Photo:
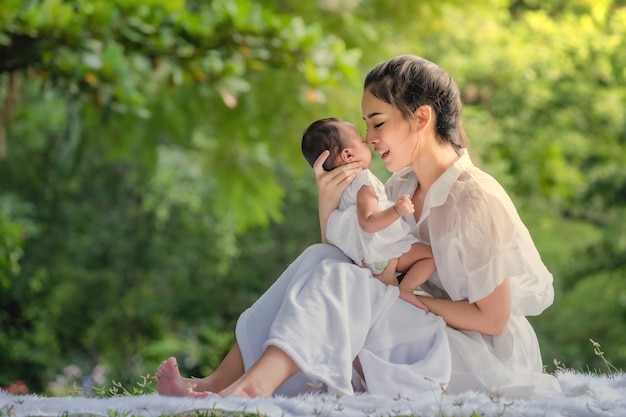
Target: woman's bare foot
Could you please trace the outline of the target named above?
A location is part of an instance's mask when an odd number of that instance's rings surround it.
[[[266,392],[266,389],[263,384],[258,383],[248,374],[246,374],[240,378],[228,387],[218,393],[219,396],[224,397],[231,396],[251,398],[260,397],[267,397],[271,396],[271,392]]]
[[[191,383],[189,379],[186,379],[181,376],[179,371],[176,359],[174,357],[170,357],[160,365],[156,374],[157,382],[157,391],[159,395],[198,398],[205,398],[216,394],[207,391],[203,392],[198,392],[194,390],[195,385]]]
[[[274,345],[270,345],[252,367],[227,387],[217,393],[223,397],[232,396],[253,398],[254,397],[270,397],[278,387],[289,378],[298,372],[299,369],[295,362],[282,350]]]

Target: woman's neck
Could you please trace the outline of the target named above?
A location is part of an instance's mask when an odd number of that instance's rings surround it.
[[[423,146],[411,166],[417,177],[419,182],[419,186],[424,194],[440,176],[453,164],[458,160],[459,156],[453,148],[449,145],[434,141],[430,143],[433,146]]]

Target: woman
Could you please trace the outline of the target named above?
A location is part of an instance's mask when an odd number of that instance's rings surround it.
[[[213,375],[202,379],[182,379],[172,358],[162,364],[157,374],[160,394],[205,396],[207,390],[221,395],[270,396],[279,386],[283,393],[298,393],[306,389],[302,376],[322,381],[332,389],[349,392],[348,377],[352,372],[350,357],[368,391],[392,395],[396,392],[410,397],[432,388],[427,381],[444,384],[453,393],[473,388],[516,397],[560,390],[554,377],[543,374],[536,334],[524,316],[538,314],[553,302],[552,277],[543,264],[530,236],[505,192],[495,180],[475,167],[468,157],[460,120],[461,106],[458,88],[450,76],[434,64],[417,56],[399,56],[374,67],[366,77],[361,109],[368,129],[366,139],[394,175],[387,183],[387,193],[392,200],[409,193],[415,208],[413,231],[417,238],[431,245],[437,268],[426,287],[431,296],[419,296],[420,301],[445,321],[445,327],[433,316],[397,299],[395,288],[381,285],[374,279],[363,279],[363,270],[347,263],[341,252],[329,245],[314,245],[303,253],[237,323],[237,343]],[[322,168],[327,152],[314,163],[319,193],[319,213],[323,242],[328,229],[345,214],[336,209],[343,191],[361,170],[358,163],[345,164],[327,173]],[[338,322],[345,326],[339,339],[328,331]],[[381,279],[387,282],[395,267],[391,262]]]

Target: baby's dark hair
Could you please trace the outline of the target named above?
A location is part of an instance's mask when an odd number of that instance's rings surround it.
[[[323,165],[324,171],[329,171],[335,168],[338,164],[340,153],[342,149],[346,146],[339,129],[339,126],[342,121],[334,117],[321,119],[314,122],[304,131],[302,138],[302,153],[311,167],[324,150],[329,150],[330,154]]]

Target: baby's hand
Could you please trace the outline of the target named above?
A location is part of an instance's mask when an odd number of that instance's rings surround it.
[[[402,216],[411,214],[415,212],[414,206],[409,196],[405,194],[399,197],[396,202],[394,207],[398,215]]]

